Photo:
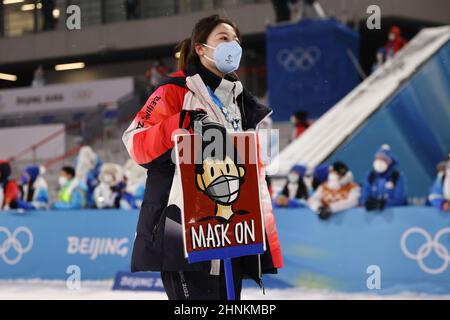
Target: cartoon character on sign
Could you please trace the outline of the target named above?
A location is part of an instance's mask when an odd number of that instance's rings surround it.
[[[212,200],[216,203],[215,216],[219,221],[228,221],[234,214],[232,205],[239,197],[240,186],[243,182],[245,171],[244,166],[237,164],[229,155],[222,153],[222,157],[206,157],[201,164],[196,164],[195,168],[196,178],[196,184],[197,188],[207,195]]]

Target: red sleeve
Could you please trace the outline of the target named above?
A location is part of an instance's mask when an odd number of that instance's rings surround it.
[[[168,84],[160,87],[152,94],[142,108],[137,114],[133,121],[123,135],[123,141],[131,157],[139,164],[147,164],[160,156],[173,147],[173,142],[171,139],[172,132],[179,128],[180,115],[183,105],[184,96],[188,90],[173,84]],[[183,127],[187,126],[189,120],[187,116],[183,123]]]

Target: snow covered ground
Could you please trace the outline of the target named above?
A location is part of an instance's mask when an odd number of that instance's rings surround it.
[[[165,293],[159,292],[111,291],[113,281],[83,281],[79,290],[68,290],[64,281],[46,281],[38,280],[16,281],[6,281],[2,280],[0,283],[0,300],[25,300],[32,299],[45,300],[49,299],[64,300],[75,300],[79,299],[94,300],[163,300],[167,299]],[[413,293],[405,293],[394,295],[380,295],[369,293],[350,293],[332,292],[323,290],[303,289],[266,289],[266,295],[262,294],[261,290],[253,288],[244,288],[242,295],[242,300],[268,300],[272,299],[295,300],[323,300],[334,299],[332,300],[358,299],[450,299],[450,295],[429,295]]]

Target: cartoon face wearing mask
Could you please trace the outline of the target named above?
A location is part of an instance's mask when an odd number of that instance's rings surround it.
[[[218,70],[225,74],[227,74],[236,71],[239,67],[240,62],[242,55],[242,48],[236,40],[227,42],[223,42],[214,47],[207,44],[201,44],[204,46],[214,50],[214,55],[212,59],[205,54],[202,56],[215,63]]]
[[[233,215],[233,211],[231,205],[239,198],[240,185],[243,181],[245,173],[244,167],[238,165],[227,155],[223,160],[210,158],[203,160],[202,164],[196,166],[196,187],[203,192],[212,200],[216,203],[216,216],[218,216],[228,220]]]

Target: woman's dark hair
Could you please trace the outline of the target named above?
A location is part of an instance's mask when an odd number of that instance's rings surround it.
[[[195,51],[195,43],[206,43],[208,37],[217,25],[224,23],[229,25],[233,27],[239,40],[241,40],[240,32],[235,23],[228,19],[215,14],[207,17],[203,18],[197,22],[192,31],[191,37],[184,40],[177,45],[176,49],[179,53],[178,68],[181,69],[185,69],[187,65],[199,61],[198,56]]]

